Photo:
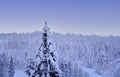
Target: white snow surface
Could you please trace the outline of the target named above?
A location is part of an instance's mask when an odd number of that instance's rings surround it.
[[[83,70],[87,73],[88,73],[89,77],[105,77],[103,76],[102,76],[96,73],[94,69],[86,68],[82,67]]]
[[[26,73],[25,75],[25,72],[21,70],[16,70],[15,73],[14,77],[28,77]]]
[[[88,73],[89,76],[87,77],[105,77],[103,76],[102,76],[96,73],[94,69],[92,69],[83,67],[81,68],[85,71],[84,72]],[[28,77],[26,73],[25,75],[25,72],[22,70],[16,70],[14,77]]]

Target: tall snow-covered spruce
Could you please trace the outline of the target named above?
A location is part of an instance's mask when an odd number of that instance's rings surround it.
[[[32,73],[29,73],[30,77],[60,77],[60,72],[57,61],[55,53],[55,51],[52,51],[51,46],[52,45],[48,40],[48,33],[50,29],[47,27],[47,22],[45,22],[45,25],[43,29],[43,33],[42,36],[43,34],[42,40],[43,40],[40,49],[39,47],[39,51],[37,55],[36,56],[35,67],[33,66],[34,69],[33,69]]]

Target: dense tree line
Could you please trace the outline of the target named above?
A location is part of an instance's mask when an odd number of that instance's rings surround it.
[[[58,60],[60,68],[62,71],[63,77],[66,76],[73,76],[77,75],[76,77],[79,75],[80,71],[82,73],[83,71],[83,74],[80,74],[81,75],[87,76],[87,74],[80,68],[83,66],[90,68],[96,69],[96,72],[100,74],[107,74],[109,73],[111,77],[119,77],[119,73],[120,63],[119,58],[120,60],[120,37],[118,36],[99,36],[93,35],[89,36],[72,34],[64,34],[53,33],[49,33],[49,37],[53,44],[55,49],[58,53],[61,56],[58,56]],[[5,54],[7,58],[8,57],[12,55],[14,56],[15,66],[16,69],[25,69],[27,65],[27,61],[32,57],[34,59],[42,42],[42,33],[40,32],[33,32],[35,33],[18,34],[14,33],[10,34],[0,34],[0,48],[1,54],[0,52],[0,57],[3,55],[4,51],[6,52]],[[4,68],[3,64],[2,59],[4,57],[0,58],[0,67]],[[0,75],[2,76],[1,70],[5,70],[4,69],[0,69]],[[9,61],[7,61],[8,59],[5,61],[9,64]],[[8,65],[6,65],[5,65],[6,66],[5,68],[8,68]]]

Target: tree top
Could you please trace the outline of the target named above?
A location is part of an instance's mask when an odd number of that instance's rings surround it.
[[[47,26],[47,21],[45,21],[45,26],[43,27],[43,31],[47,32],[48,31],[51,29]]]

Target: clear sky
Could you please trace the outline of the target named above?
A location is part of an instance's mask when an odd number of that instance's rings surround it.
[[[107,35],[111,35],[109,34],[116,35],[120,35],[120,0],[0,0],[0,32],[6,32],[4,33],[12,32],[14,31],[19,33],[22,32],[33,32],[38,30],[41,31],[43,26],[44,26],[44,22],[45,20],[48,22],[48,26],[52,29],[50,30],[61,33],[68,33],[66,32],[75,33],[88,34]]]

